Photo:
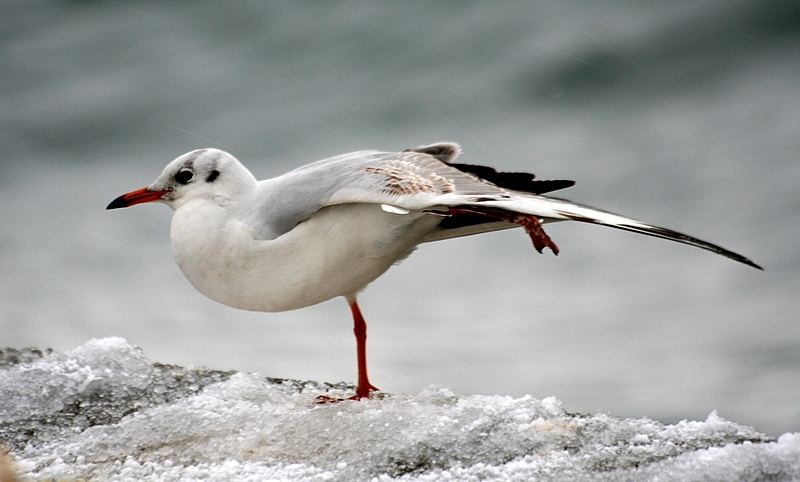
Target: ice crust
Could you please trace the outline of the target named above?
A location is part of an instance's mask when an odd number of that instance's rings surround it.
[[[590,415],[566,413],[556,398],[457,395],[444,388],[429,387],[416,396],[382,394],[369,400],[315,406],[316,395],[344,396],[351,386],[276,379],[254,374],[183,368],[152,363],[138,349],[119,337],[92,341],[68,353],[5,350],[0,353],[0,440],[9,447],[22,480],[63,479],[110,480],[225,480],[414,481],[597,480],[800,480],[800,434],[784,434],[776,440],[711,413],[705,421],[686,421],[669,426],[646,418],[623,419],[600,413]]]

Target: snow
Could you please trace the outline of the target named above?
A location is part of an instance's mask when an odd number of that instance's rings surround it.
[[[91,341],[67,353],[11,349],[0,351],[0,440],[7,445],[22,480],[63,479],[112,480],[225,480],[401,481],[656,480],[800,480],[800,434],[787,433],[775,440],[712,412],[705,421],[684,421],[670,426],[650,419],[621,419],[604,413],[578,414],[565,412],[556,398],[458,395],[445,388],[429,387],[417,395],[380,394],[367,401],[315,405],[316,395],[346,396],[351,386],[277,379],[256,374],[171,366],[151,362],[135,347],[119,337]]]

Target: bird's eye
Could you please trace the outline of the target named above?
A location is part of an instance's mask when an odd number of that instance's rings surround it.
[[[194,177],[194,173],[191,170],[185,169],[178,172],[175,176],[175,181],[180,184],[185,185],[189,183]]]

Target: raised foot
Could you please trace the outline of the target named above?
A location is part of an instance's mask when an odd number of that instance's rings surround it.
[[[449,208],[451,215],[466,214],[477,214],[522,226],[530,238],[536,250],[541,254],[544,248],[550,248],[555,255],[558,255],[559,249],[556,245],[545,232],[540,221],[536,216],[528,214],[514,212],[496,208],[492,208],[472,206],[458,206]]]
[[[510,217],[510,221],[523,227],[530,238],[536,250],[541,254],[545,247],[550,248],[555,255],[559,255],[559,249],[543,229],[541,221],[536,217],[532,215],[521,214],[517,214]]]

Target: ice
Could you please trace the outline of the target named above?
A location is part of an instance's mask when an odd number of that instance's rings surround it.
[[[78,348],[64,354],[34,350],[0,350],[0,440],[16,448],[24,444],[38,445],[53,438],[59,439],[65,433],[75,433],[94,425],[104,425],[116,423],[128,414],[149,406],[168,402],[199,391],[204,386],[228,378],[232,373],[207,370],[187,370],[180,367],[151,363],[134,347],[121,338],[109,338],[100,340],[93,340]]]
[[[23,480],[60,479],[114,480],[220,480],[417,481],[440,480],[466,481],[535,480],[800,480],[800,434],[785,434],[775,440],[712,412],[705,421],[684,421],[670,426],[647,418],[621,419],[604,413],[582,414],[567,413],[556,398],[458,395],[445,388],[429,387],[417,395],[381,394],[369,400],[315,405],[316,395],[345,396],[352,387],[269,378],[258,374],[226,372],[163,365],[149,361],[138,348],[119,338],[95,340],[66,353],[31,350],[0,352],[0,440],[9,447]]]

